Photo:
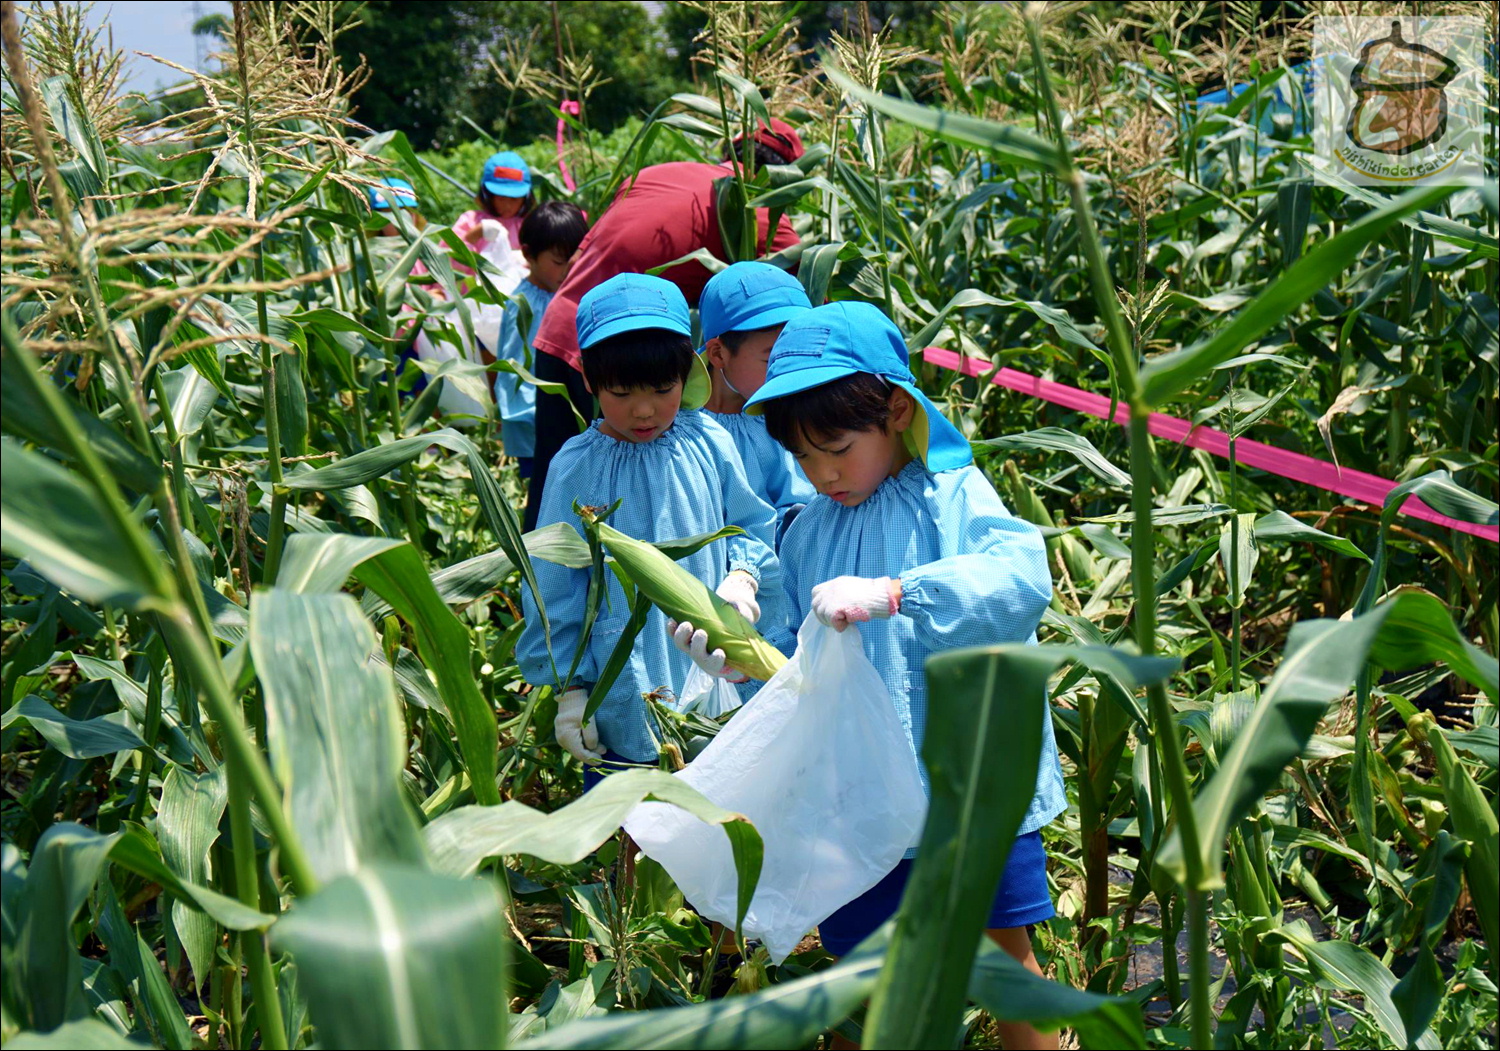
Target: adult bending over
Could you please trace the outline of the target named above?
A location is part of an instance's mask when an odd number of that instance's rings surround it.
[[[733,173],[726,150],[725,163],[677,162],[645,167],[623,188],[584,239],[566,279],[549,306],[533,345],[537,379],[566,385],[576,411],[586,419],[593,418],[593,399],[584,386],[576,330],[577,305],[586,292],[621,273],[641,273],[704,248],[719,259],[726,259],[713,196],[713,182]],[[579,432],[573,410],[562,397],[539,392],[536,407],[533,470],[525,517],[525,529],[534,529],[551,460],[564,443]],[[795,130],[778,119],[758,130],[754,142],[756,166],[791,163],[805,152]],[[659,275],[676,285],[690,304],[695,305],[711,273],[697,261],[672,266]],[[769,217],[765,209],[757,211],[757,245],[769,253],[782,250],[800,241],[785,215],[767,245]]]

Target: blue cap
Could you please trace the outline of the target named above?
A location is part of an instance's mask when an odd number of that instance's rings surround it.
[[[942,471],[972,463],[972,452],[968,442],[915,384],[904,339],[894,323],[874,305],[856,302],[839,302],[811,309],[788,321],[771,350],[765,384],[746,402],[745,413],[761,414],[764,402],[802,392],[857,373],[871,373],[906,391],[915,401],[918,409],[906,434],[911,451],[932,471]]]
[[[585,293],[579,302],[576,315],[578,346],[584,349],[604,339],[627,332],[645,329],[664,329],[691,338],[691,323],[688,305],[680,289],[671,282],[656,276],[626,273],[611,278]],[[710,378],[702,359],[695,353],[689,376],[684,385],[682,408],[700,409],[711,394]]]
[[[786,271],[765,262],[738,262],[713,275],[706,285],[699,301],[700,325],[705,342],[729,332],[762,329],[785,323],[812,308],[802,284]]]
[[[372,187],[367,187],[367,193],[370,205],[375,211],[391,211],[391,199],[401,208],[417,208],[418,199],[411,183],[403,179],[391,177],[382,180],[383,185],[390,188],[389,192]]]
[[[578,344],[581,350],[603,339],[631,331],[653,328],[664,329],[691,337],[691,325],[688,305],[680,289],[671,282],[656,276],[628,273],[616,275],[591,289],[579,300],[576,317]]]
[[[493,194],[506,197],[525,198],[531,193],[532,177],[529,165],[519,154],[512,151],[504,151],[492,155],[487,159],[482,169],[481,182],[483,189]]]

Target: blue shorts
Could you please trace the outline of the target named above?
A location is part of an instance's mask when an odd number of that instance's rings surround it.
[[[987,929],[1017,928],[1051,919],[1056,913],[1048,891],[1046,872],[1046,855],[1040,830],[1017,836],[1011,851],[989,914]],[[903,859],[880,883],[836,912],[818,927],[824,950],[835,956],[846,955],[897,911],[913,864],[913,859]]]
[[[631,764],[635,762],[606,748],[602,751],[603,763],[587,763],[583,765],[583,782],[585,791],[592,789],[606,777],[620,771],[621,767],[616,764]],[[645,764],[634,763],[639,766]]]
[[[523,479],[529,479],[532,477],[533,465],[533,457],[517,457],[518,476]]]

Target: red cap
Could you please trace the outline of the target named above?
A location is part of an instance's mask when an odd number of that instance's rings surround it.
[[[793,163],[805,153],[805,149],[798,133],[790,124],[778,118],[772,118],[769,125],[763,122],[759,124],[754,136],[755,141],[765,146],[777,154],[787,164]],[[736,145],[743,140],[742,136],[735,140]]]

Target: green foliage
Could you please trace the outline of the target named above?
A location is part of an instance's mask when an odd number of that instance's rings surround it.
[[[515,514],[526,488],[493,425],[436,415],[440,385],[486,386],[481,366],[414,367],[400,358],[416,324],[457,329],[455,262],[475,262],[450,234],[484,157],[505,142],[534,164],[540,197],[560,197],[551,91],[508,93],[484,59],[513,60],[531,28],[538,68],[554,66],[550,4],[369,4],[334,49],[319,48],[349,5],[245,5],[219,34],[247,45],[212,87],[172,97],[174,139],[153,138],[98,88],[115,57],[49,7],[26,19],[27,62],[6,53],[3,519],[3,1020],[5,1046],[253,1046],[806,1047],[835,1029],[870,1046],[994,1046],[997,1023],[1073,1029],[1081,1047],[1482,1046],[1496,1026],[1497,550],[1490,540],[1399,514],[1409,495],[1464,523],[1497,521],[1495,184],[1391,197],[1310,177],[1303,137],[1273,120],[1274,43],[1305,44],[1282,6],[1084,4],[1031,23],[1017,5],[867,4],[876,35],[864,36],[861,4],[733,6],[737,18],[800,17],[794,40],[836,43],[840,63],[796,100],[808,157],[726,180],[716,211],[731,257],[750,256],[746,202],[787,212],[804,240],[787,258],[815,299],[880,302],[910,337],[1115,397],[1135,423],[1126,429],[914,361],[920,384],[965,434],[1014,512],[1043,529],[1056,588],[1036,646],[991,646],[934,657],[924,756],[934,783],[930,817],[897,922],[836,963],[814,945],[775,967],[698,916],[665,872],[615,831],[645,798],[682,806],[730,838],[746,906],[760,873],[760,832],[669,775],[723,725],[654,699],[663,768],[619,772],[590,794],[550,729],[572,653],[555,654],[556,682],[525,684],[513,655],[534,558],[606,575],[629,569],[566,525],[521,535]],[[674,5],[653,25],[641,4],[562,4],[566,51],[608,76],[567,136],[577,200],[594,216],[641,165],[707,157],[762,109],[792,113],[791,78],[756,84],[741,68],[688,67],[702,12]],[[984,938],[988,901],[1030,794],[1044,718],[1052,719],[1074,808],[1045,832],[1058,917],[1037,929],[1042,979]],[[1376,509],[1146,435],[1152,406],[1401,483]],[[386,237],[363,203],[363,179],[399,172],[420,187],[427,227]],[[333,56],[360,53],[377,74],[352,102],[374,135],[348,123]],[[1212,77],[1254,85],[1228,106],[1167,120]],[[718,55],[754,55],[764,32],[726,18]],[[1138,985],[1140,956],[1160,959],[1161,981]],[[673,559],[708,538],[657,543]]]
[[[498,81],[489,61],[508,63],[518,52],[530,54],[531,63],[552,68],[558,42],[568,53],[591,56],[601,76],[609,79],[590,99],[588,121],[609,132],[648,111],[657,101],[688,85],[657,57],[662,46],[660,30],[642,5],[621,0],[564,0],[556,5],[564,40],[554,41],[552,5],[548,3],[496,2],[449,2],[430,4],[369,0],[357,5],[360,25],[339,37],[339,52],[351,66],[362,56],[371,67],[370,81],[352,98],[364,123],[375,128],[404,128],[419,149],[468,141],[475,133],[472,123],[494,139],[516,145],[552,135],[557,99],[517,95]]]

